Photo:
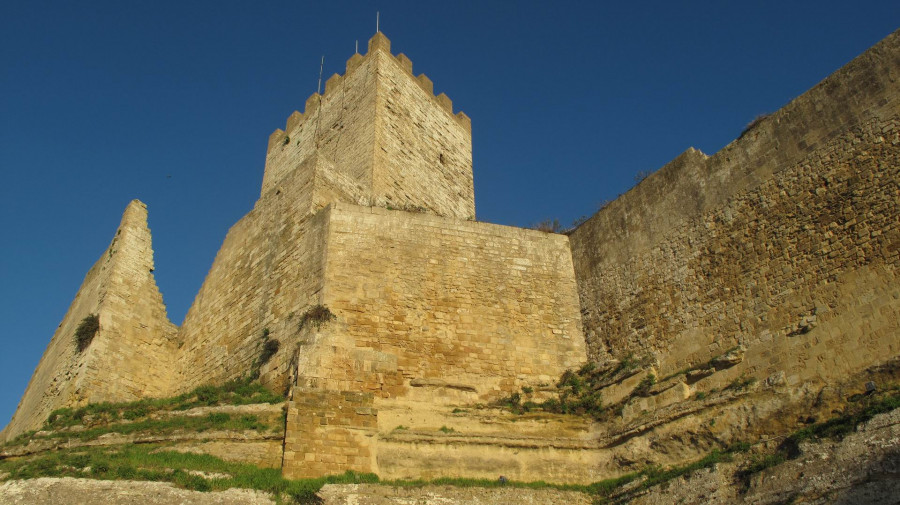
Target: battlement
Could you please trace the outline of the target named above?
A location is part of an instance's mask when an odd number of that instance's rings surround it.
[[[277,129],[270,135],[267,152],[278,146],[284,139],[308,117],[312,116],[317,110],[322,101],[331,94],[340,90],[345,78],[361,66],[366,59],[376,51],[381,51],[389,56],[411,77],[415,80],[423,91],[434,100],[437,105],[453,117],[464,128],[471,131],[471,120],[464,112],[460,111],[454,114],[452,100],[443,92],[435,96],[433,82],[424,73],[417,76],[413,74],[413,64],[410,58],[401,52],[396,55],[390,54],[390,41],[383,33],[378,32],[368,41],[368,52],[364,55],[356,53],[347,60],[344,75],[335,73],[326,81],[324,93],[313,92],[307,99],[303,113],[296,111],[288,117],[284,129]]]
[[[452,100],[444,93],[434,94],[433,82],[424,74],[414,76],[412,60],[404,54],[393,55],[390,51],[390,40],[379,31],[370,39],[366,55],[354,54],[347,60],[345,74],[334,74],[325,82],[324,93],[313,93],[306,99],[303,111],[295,111],[287,118],[285,126],[274,131],[268,139],[266,166],[261,197],[272,191],[287,174],[301,165],[304,159],[316,152],[331,162],[337,170],[369,188],[362,201],[350,202],[386,206],[420,206],[435,214],[468,218],[475,217],[471,164],[471,120],[464,112],[454,113]],[[401,164],[395,156],[383,156],[394,149],[407,157]],[[425,128],[433,134],[423,135],[416,131]],[[398,93],[403,96],[402,104],[396,100]]]

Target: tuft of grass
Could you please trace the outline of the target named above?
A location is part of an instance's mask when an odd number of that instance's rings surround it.
[[[742,391],[746,389],[757,382],[757,379],[753,377],[748,377],[743,375],[733,380],[727,385],[723,389],[723,391],[728,390]]]
[[[761,123],[772,114],[766,113],[757,115],[753,120],[752,120],[747,124],[738,137],[739,139],[746,135],[750,131]]]
[[[652,373],[648,373],[639,383],[632,392],[632,396],[640,396],[644,397],[649,396],[650,391],[652,387],[656,384],[656,376]]]
[[[566,230],[560,223],[558,219],[546,219],[531,226],[531,229],[548,233],[554,233],[558,234],[562,233]]]
[[[392,210],[408,212],[415,213],[426,213],[429,211],[426,207],[409,203],[402,203],[404,204],[394,205],[388,204],[384,207],[388,210]]]
[[[270,339],[265,342],[262,353],[259,359],[261,364],[265,364],[276,354],[280,347],[280,342],[275,339]]]

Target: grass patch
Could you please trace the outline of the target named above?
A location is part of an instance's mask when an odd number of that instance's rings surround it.
[[[181,411],[201,406],[240,405],[283,402],[285,398],[246,378],[229,381],[220,386],[207,385],[199,387],[188,393],[173,397],[158,399],[144,399],[133,402],[91,404],[78,408],[63,408],[52,411],[41,431],[53,431],[51,435],[39,436],[34,431],[25,433],[6,443],[7,446],[22,445],[35,438],[73,438],[85,440],[113,432],[125,434],[148,430],[167,432],[183,429],[202,431],[213,428],[230,429],[251,429],[264,430],[272,427],[260,422],[255,416],[244,416],[232,419],[228,414],[213,414],[209,417],[175,417],[160,419],[151,419],[152,414],[167,411]],[[80,431],[60,431],[77,425],[90,427]]]
[[[758,115],[752,120],[747,124],[738,137],[738,140],[744,136],[749,132],[760,124],[772,114],[767,113],[763,113]]]
[[[385,206],[385,210],[400,211],[415,213],[426,213],[429,211],[426,207],[409,203],[403,203],[396,205],[388,204]]]
[[[632,392],[632,396],[640,396],[644,397],[649,396],[651,388],[656,384],[656,376],[652,373],[648,373],[639,383]]]
[[[722,390],[730,390],[741,391],[746,389],[757,382],[756,378],[744,376],[742,375],[732,381],[726,386]]]
[[[731,453],[714,450],[702,459],[686,465],[673,467],[665,470],[656,467],[652,467],[642,472],[648,477],[645,481],[641,483],[640,489],[646,489],[679,477],[685,477],[696,471],[707,468],[711,468],[718,463],[731,461],[732,457]]]
[[[524,482],[504,479],[440,478],[429,480],[411,480],[381,481],[376,475],[347,472],[340,475],[311,479],[288,480],[281,476],[280,469],[260,468],[253,465],[227,462],[213,456],[165,450],[164,446],[142,444],[113,447],[72,449],[42,454],[36,457],[0,460],[0,472],[8,473],[7,479],[24,479],[40,477],[70,477],[112,480],[122,479],[170,482],[182,488],[200,491],[216,491],[231,488],[255,489],[270,493],[278,500],[288,498],[297,503],[321,503],[316,495],[324,484],[373,483],[397,487],[451,486],[488,488],[505,487],[528,489],[551,489],[580,492],[593,496],[600,502],[622,491],[622,487],[643,479],[628,495],[731,459],[730,449],[723,452],[714,451],[702,459],[687,465],[665,469],[654,467],[586,485],[572,484],[555,484],[542,481]],[[228,477],[206,478],[195,472],[222,474]]]
[[[716,369],[716,364],[725,356],[739,349],[741,346],[734,346],[719,354],[714,356],[708,360],[700,364],[680,369],[661,378],[658,382],[664,382],[677,376],[697,370]]]
[[[295,503],[319,503],[315,494],[325,483],[364,483],[379,482],[375,474],[361,474],[353,472],[315,479],[289,480],[282,477],[280,469],[261,468],[248,464],[226,462],[213,456],[162,450],[158,446],[146,445],[128,445],[115,448],[94,448],[46,453],[36,457],[0,461],[0,471],[9,473],[6,479],[26,479],[40,477],[69,477],[114,480],[122,479],[170,482],[182,488],[198,491],[217,491],[232,488],[256,489],[270,493],[279,500],[283,497],[291,498]],[[229,477],[206,478],[193,472],[201,472],[223,474]]]
[[[53,431],[46,435],[32,437],[32,439],[59,439],[92,440],[109,433],[117,433],[125,435],[142,432],[151,432],[155,435],[170,433],[178,431],[202,432],[214,429],[225,430],[250,430],[265,431],[271,429],[270,425],[260,422],[256,416],[250,415],[235,417],[226,413],[211,413],[206,416],[176,417],[157,419],[145,419],[138,421],[126,423],[114,423],[78,431]]]

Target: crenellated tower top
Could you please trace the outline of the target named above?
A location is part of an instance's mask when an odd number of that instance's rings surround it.
[[[284,129],[277,129],[270,135],[261,198],[271,194],[293,193],[312,212],[332,201],[400,208],[414,208],[449,217],[475,218],[470,118],[462,112],[454,114],[452,101],[443,92],[435,97],[432,82],[425,74],[414,76],[412,61],[403,54],[392,55],[390,39],[378,31],[369,41],[366,55],[356,53],[347,60],[345,74],[333,74],[326,82],[324,93],[314,93],[306,100],[303,112],[295,111],[288,118]]]

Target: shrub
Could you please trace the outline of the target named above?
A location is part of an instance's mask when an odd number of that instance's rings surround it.
[[[90,314],[82,320],[76,330],[75,335],[78,351],[81,352],[85,350],[91,342],[96,334],[99,330],[99,316],[96,314]]]
[[[313,325],[317,330],[323,325],[337,318],[326,306],[319,304],[311,307],[301,316],[298,329],[301,330],[308,324]]]
[[[535,230],[540,231],[547,233],[563,233],[564,229],[560,223],[558,219],[548,219],[535,224],[531,228]]]
[[[197,399],[197,403],[201,405],[214,405],[218,404],[222,396],[222,389],[212,385],[208,385],[204,386],[201,386],[194,390],[194,394]]]
[[[280,347],[280,342],[274,338],[270,340],[266,340],[263,346],[263,349],[259,359],[259,366],[263,365],[269,361],[278,351]]]

